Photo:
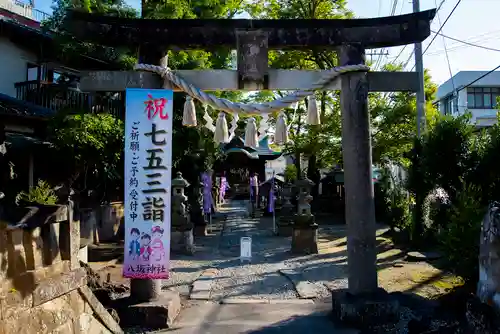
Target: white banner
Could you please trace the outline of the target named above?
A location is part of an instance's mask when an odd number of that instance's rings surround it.
[[[151,279],[167,279],[169,275],[171,208],[171,187],[173,94],[172,90],[126,89],[125,141],[125,194],[124,198],[125,212],[125,249],[123,271],[123,276],[128,278]]]

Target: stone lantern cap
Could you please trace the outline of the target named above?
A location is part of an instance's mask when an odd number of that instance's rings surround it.
[[[306,177],[301,179],[300,179],[295,182],[295,186],[302,188],[303,187],[311,187],[315,185],[315,183]]]
[[[184,188],[190,186],[189,182],[184,179],[181,172],[177,172],[176,174],[176,178],[172,180],[171,184],[173,188],[174,187]]]

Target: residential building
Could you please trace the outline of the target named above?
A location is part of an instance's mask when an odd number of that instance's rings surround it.
[[[74,109],[70,111],[100,111],[105,109],[122,116],[124,107],[124,101],[81,92],[78,88],[80,70],[99,70],[106,69],[105,62],[82,56],[72,60],[73,63],[66,62],[64,56],[58,53],[58,49],[52,34],[41,29],[40,21],[49,17],[47,14],[35,10],[32,4],[25,4],[12,0],[0,0],[0,139],[4,135],[10,162],[15,165],[17,177],[15,183],[8,186],[21,190],[33,186],[37,179],[54,169],[47,155],[46,129],[49,119],[62,109]]]
[[[468,111],[472,114],[471,122],[480,127],[490,126],[496,123],[498,110],[497,105],[497,99],[500,95],[500,71],[495,71],[490,73],[487,71],[460,71],[444,83],[438,87],[436,104],[437,102],[439,110],[442,114],[457,115],[461,115]]]

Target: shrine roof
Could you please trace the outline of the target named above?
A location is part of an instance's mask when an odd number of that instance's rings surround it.
[[[210,49],[216,47],[234,47],[237,43],[237,31],[246,30],[261,30],[268,31],[268,46],[272,49],[309,49],[313,47],[334,48],[347,43],[360,43],[366,48],[389,47],[420,42],[426,39],[430,34],[430,22],[435,17],[436,9],[396,16],[360,19],[288,19],[266,20],[238,19],[146,19],[113,17],[82,12],[73,10],[68,12],[65,19],[66,28],[79,39],[114,46],[129,46],[146,45],[167,47],[178,47],[184,49]]]
[[[261,158],[267,160],[273,160],[281,156],[283,152],[278,152],[273,150],[269,147],[268,136],[264,136],[259,142],[259,146],[256,148],[245,146],[244,142],[244,138],[235,135],[231,141],[222,147],[225,154],[236,153],[242,153],[246,155],[252,159],[257,159]]]

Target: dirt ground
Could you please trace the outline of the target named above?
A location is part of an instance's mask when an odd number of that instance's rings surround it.
[[[409,261],[404,250],[396,248],[392,241],[382,235],[388,230],[382,227],[377,232],[377,244],[378,254],[377,258],[379,286],[390,292],[398,291],[415,293],[426,298],[435,298],[464,283],[461,278],[441,270],[436,263],[418,262]],[[331,262],[341,266],[347,264],[347,253],[346,230],[345,226],[328,227],[327,233],[322,233],[318,239],[319,247],[319,256],[325,259],[320,261],[324,264]],[[106,258],[102,261],[90,262],[89,265],[100,274],[101,278],[112,283],[128,285],[130,280],[122,278],[121,251],[124,247],[120,244],[104,244],[90,252],[104,252],[108,257],[110,253],[115,253],[115,259],[110,261]],[[176,265],[185,266],[186,259],[177,262],[174,254],[171,271],[176,272]],[[331,282],[324,283],[330,290],[338,287],[338,282]],[[193,258],[193,262],[197,262],[197,254]],[[100,257],[90,256],[95,259]]]

